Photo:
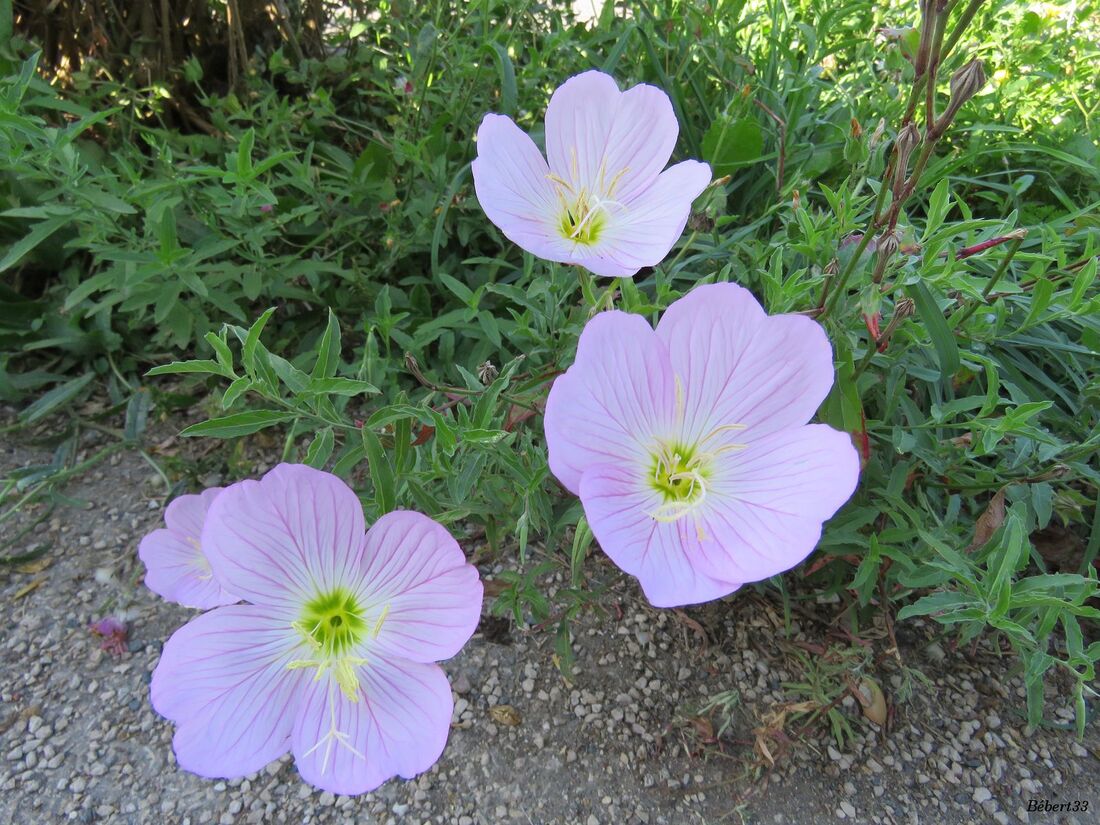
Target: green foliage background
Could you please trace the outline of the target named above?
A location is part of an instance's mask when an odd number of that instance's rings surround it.
[[[772,312],[819,311],[840,267],[853,277],[820,315],[835,346],[839,376],[820,418],[853,434],[867,457],[859,493],[828,526],[811,568],[768,583],[785,601],[839,593],[855,630],[879,611],[931,615],[966,642],[987,631],[1002,635],[1016,652],[1028,684],[1030,720],[1040,721],[1044,675],[1073,690],[1082,727],[1100,649],[1095,626],[1100,519],[1097,248],[1100,238],[1100,133],[1096,121],[1100,33],[1097,2],[984,3],[942,76],[980,57],[991,80],[961,111],[901,215],[899,263],[876,282],[870,260],[849,260],[867,223],[911,82],[917,4],[788,1],[666,2],[608,4],[599,19],[579,23],[564,3],[331,4],[322,58],[257,44],[235,88],[193,56],[154,80],[124,75],[88,58],[77,71],[38,70],[35,43],[12,31],[11,2],[0,6],[0,278],[0,399],[23,402],[22,423],[35,424],[102,386],[127,417],[126,439],[137,442],[149,408],[191,407],[189,435],[232,439],[282,425],[285,458],[327,467],[355,481],[371,514],[411,506],[485,539],[510,569],[498,604],[519,622],[557,622],[562,660],[568,663],[568,621],[599,602],[602,585],[583,566],[592,541],[579,507],[548,473],[539,412],[551,379],[571,362],[577,336],[592,310],[612,305],[656,319],[660,309],[701,281],[732,280],[750,287]],[[614,74],[622,86],[649,81],[670,93],[682,127],[676,157],[703,157],[724,180],[702,196],[685,237],[666,262],[632,281],[598,282],[525,255],[501,237],[475,202],[469,168],[477,124],[487,110],[510,114],[540,142],[542,113],[556,84],[592,66]],[[4,518],[72,459],[63,452],[56,467],[4,478]],[[886,328],[902,298],[909,302],[880,353],[868,330],[876,316]],[[1020,230],[1028,235],[960,259],[957,251]],[[1052,531],[1073,549],[1067,562],[1042,552]],[[556,571],[565,579],[551,594],[546,584]]]

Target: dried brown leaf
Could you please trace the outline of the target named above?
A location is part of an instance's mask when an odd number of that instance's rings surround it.
[[[514,706],[502,704],[489,707],[489,716],[495,723],[511,727],[518,726],[523,719]]]
[[[967,548],[967,552],[972,552],[987,543],[993,535],[1003,524],[1005,517],[1005,488],[1001,488],[993,497],[976,523],[974,537],[971,543]]]

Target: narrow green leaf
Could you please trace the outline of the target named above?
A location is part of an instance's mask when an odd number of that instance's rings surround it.
[[[334,436],[332,427],[325,427],[316,434],[309,447],[304,458],[304,463],[318,469],[322,469],[332,454],[334,443]]]
[[[371,429],[365,426],[361,430],[363,442],[375,491],[375,500],[380,515],[390,512],[394,509],[396,500],[395,481],[392,467],[382,448],[379,439]]]
[[[21,412],[19,418],[24,424],[32,424],[47,416],[59,408],[73,401],[88,385],[95,377],[94,373],[88,372],[54,388],[40,397]]]
[[[149,411],[151,407],[151,394],[146,388],[140,388],[132,395],[127,405],[124,429],[124,435],[127,441],[136,442],[145,430]]]
[[[194,373],[222,375],[226,377],[231,377],[217,361],[200,359],[190,361],[174,362],[152,368],[146,373],[147,377],[169,374],[181,374]]]
[[[252,325],[247,332],[242,351],[242,361],[246,370],[250,372],[255,372],[255,351],[259,343],[261,333],[271,316],[275,311],[275,307],[270,307]]]
[[[68,222],[70,218],[66,216],[48,219],[36,223],[26,235],[10,247],[7,253],[0,261],[0,272],[9,269]]]
[[[252,168],[252,152],[255,141],[255,132],[253,128],[250,128],[242,134],[238,147],[237,158],[237,176],[240,181],[247,181],[253,177]]]
[[[492,42],[487,45],[492,52],[496,61],[500,78],[501,100],[496,110],[508,116],[513,116],[516,110],[518,94],[514,65],[505,46],[497,42]]]
[[[960,356],[957,342],[943,314],[927,286],[922,281],[908,285],[907,290],[915,303],[918,314],[931,338],[943,380],[948,381],[960,368]]]
[[[571,579],[573,587],[580,587],[583,581],[583,564],[587,551],[593,540],[593,534],[588,524],[586,517],[582,515],[578,521],[574,534],[570,556]]]
[[[310,380],[303,392],[313,394],[324,394],[350,397],[362,394],[375,394],[381,391],[377,387],[367,382],[347,378],[335,377],[333,378],[315,378]]]
[[[233,414],[199,423],[186,428],[180,434],[184,436],[201,436],[217,438],[233,438],[251,434],[268,427],[294,419],[297,414],[287,411],[265,410],[255,410]]]
[[[317,357],[311,374],[314,379],[328,379],[335,375],[339,364],[342,345],[340,325],[336,315],[330,307],[325,331],[322,336],[318,349]]]

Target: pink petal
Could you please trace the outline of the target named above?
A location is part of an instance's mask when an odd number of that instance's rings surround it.
[[[363,510],[356,494],[338,477],[303,465],[280,464],[258,481],[246,480],[232,485],[221,494],[209,511],[201,541],[214,572],[224,585],[253,603],[278,605],[297,615],[302,604],[317,594],[354,581],[361,562],[364,527]]]
[[[459,545],[444,527],[422,514],[410,511],[395,511],[382,516],[367,533],[359,603],[363,604],[368,628],[381,619],[380,631],[376,640],[367,644],[367,651],[376,650],[386,658],[397,657],[417,662],[430,662],[449,658],[458,652],[474,632],[480,619],[483,590],[476,568],[468,564]]]
[[[624,200],[622,206],[611,206],[606,229],[596,245],[588,248],[578,245],[573,258],[597,275],[633,276],[641,267],[656,266],[664,259],[680,237],[690,215],[692,202],[711,183],[710,165],[696,161],[684,161],[664,171],[649,188],[641,191],[631,201]]]
[[[309,680],[293,727],[292,746],[296,764],[304,780],[333,793],[352,795],[371,791],[396,774],[408,779],[428,769],[439,759],[447,740],[454,701],[445,674],[436,664],[377,660],[357,670],[359,688],[357,701],[349,701],[328,672],[319,680]]]
[[[740,585],[711,577],[702,571],[706,549],[698,540],[693,520],[689,515],[675,522],[658,522],[651,516],[662,503],[662,496],[645,483],[645,468],[625,463],[617,466],[605,465],[587,469],[582,477],[580,495],[589,524],[601,548],[622,570],[638,578],[648,600],[656,607],[672,607],[709,601],[733,593]]]
[[[155,530],[143,538],[139,546],[139,556],[146,567],[145,584],[158,595],[187,607],[206,609],[239,601],[238,597],[227,591],[213,575],[207,559],[201,548],[201,532],[208,508],[222,488],[211,488],[198,495],[184,495],[173,500],[166,509],[165,518],[168,528]]]
[[[477,157],[472,165],[476,193],[479,202],[489,219],[513,242],[535,255],[552,260],[566,261],[572,244],[563,239],[555,224],[560,209],[558,199],[548,178],[549,167],[534,143],[509,117],[493,114],[486,114],[477,132]]]
[[[833,381],[832,348],[822,327],[811,319],[797,315],[768,316],[749,291],[729,283],[699,286],[667,308],[657,327],[657,335],[668,347],[674,369],[684,384],[686,397],[684,440],[698,441],[720,425],[739,424],[746,426],[735,440],[745,442],[809,421],[827,395]]]
[[[565,180],[583,187],[598,179],[599,172],[618,111],[621,95],[615,81],[608,75],[594,69],[570,78],[555,90],[545,112],[545,129],[547,153],[550,170]],[[661,164],[667,162],[667,153]]]
[[[670,99],[665,92],[651,85],[642,84],[631,88],[620,96],[600,169],[608,183],[617,174],[622,173],[618,183],[611,194],[617,200],[627,203],[653,186],[670,158],[676,143],[679,127]]]
[[[822,522],[832,516],[851,496],[858,482],[859,457],[848,435],[824,425],[809,425],[779,432],[753,441],[745,451],[729,454],[711,483],[704,507],[700,508],[699,521],[705,537],[702,545],[708,550],[701,558],[700,569],[710,575],[741,582],[759,581],[794,567],[810,554],[820,538]]]
[[[156,711],[179,725],[173,743],[180,767],[206,777],[240,777],[258,770],[288,751],[293,713],[296,706],[295,691],[304,681],[303,670],[288,670],[285,665],[294,658],[300,639],[278,611],[251,605],[236,605],[217,608],[196,618],[178,630],[167,641],[151,680],[150,697]]]
[[[601,463],[640,460],[649,454],[657,437],[666,437],[673,432],[676,390],[668,355],[648,323],[640,316],[616,311],[601,313],[587,323],[581,335],[574,364],[553,383],[546,405],[544,422],[551,472],[573,493],[581,491],[581,477],[587,468]]]

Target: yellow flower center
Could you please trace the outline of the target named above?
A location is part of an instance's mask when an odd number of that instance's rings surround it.
[[[707,447],[708,443],[724,432],[742,430],[746,426],[741,424],[727,424],[716,427],[693,444],[659,440],[655,443],[651,456],[649,482],[652,488],[662,496],[662,502],[650,516],[656,521],[668,523],[677,521],[699,507],[706,498],[715,463],[722,454],[743,449],[747,446],[739,443],[729,443],[716,448]],[[676,385],[677,419],[683,422],[685,407],[682,385],[677,375]]]
[[[572,159],[571,182],[553,172],[547,176],[553,185],[559,202],[558,231],[563,238],[585,246],[595,245],[606,228],[607,218],[613,206],[624,210],[624,205],[613,199],[615,190],[629,169],[624,167],[608,179],[606,172],[606,161],[602,162],[595,185],[591,188],[579,185],[579,168],[575,146],[571,151]]]
[[[331,670],[334,679],[346,697],[353,702],[359,700],[359,686],[356,669],[368,660],[353,653],[364,639],[377,637],[388,613],[388,604],[382,609],[372,627],[367,622],[364,612],[351,592],[338,588],[314,598],[304,606],[300,619],[292,624],[315,654],[315,658],[294,660],[287,664],[288,669],[317,668],[315,679],[320,680],[326,670]]]

